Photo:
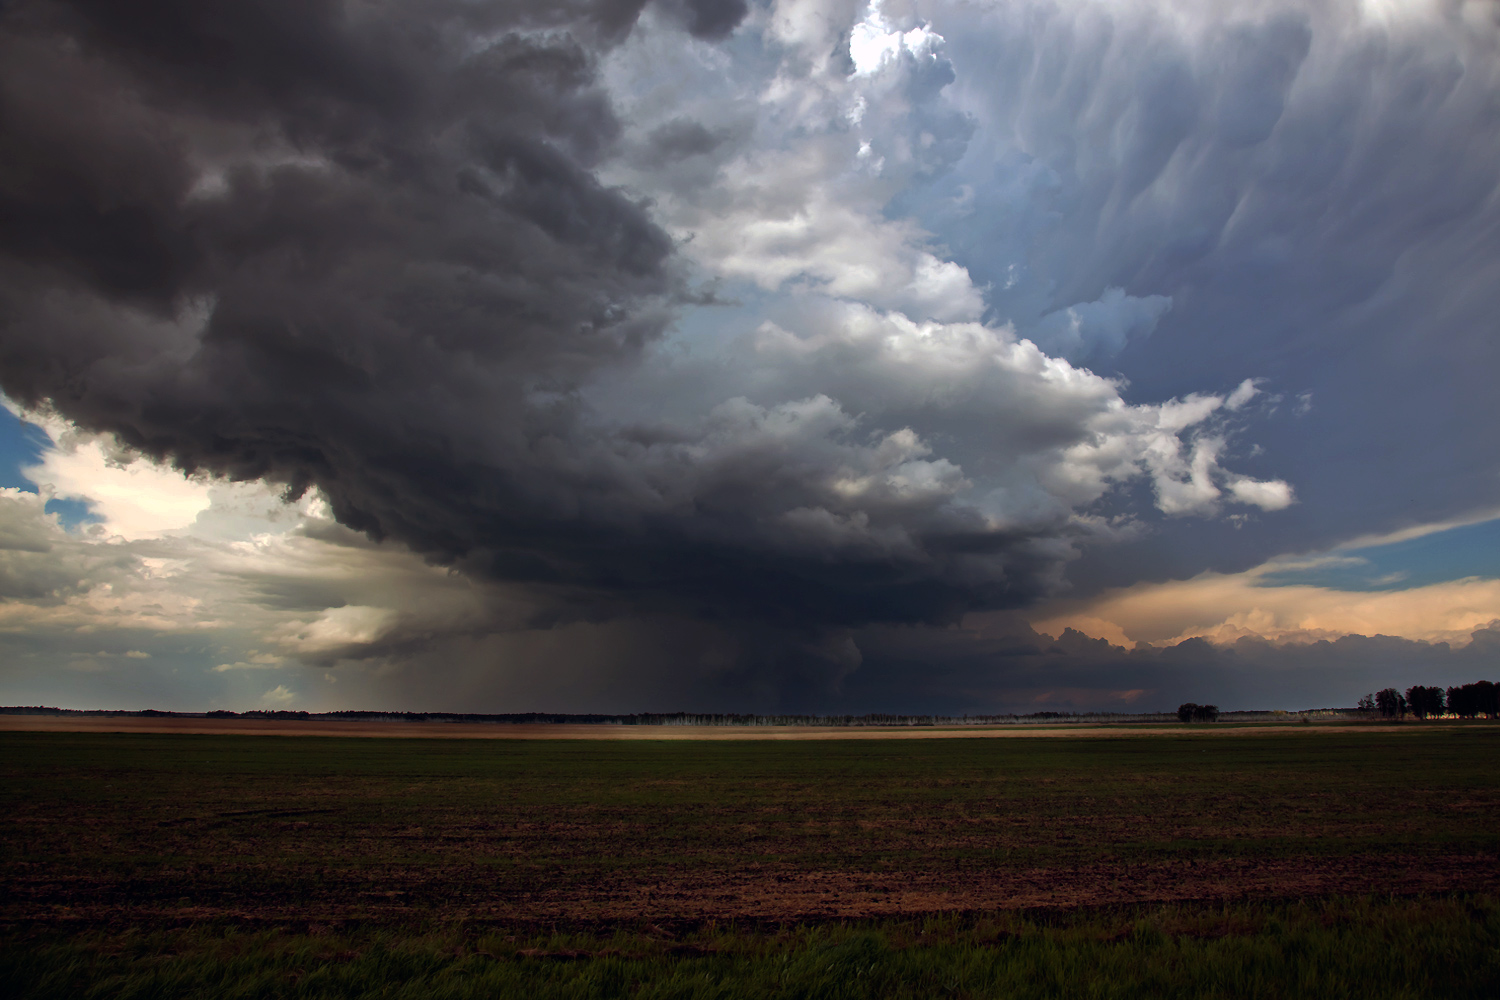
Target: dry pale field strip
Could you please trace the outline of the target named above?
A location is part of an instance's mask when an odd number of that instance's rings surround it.
[[[614,724],[522,724],[377,721],[223,719],[159,717],[40,716],[0,716],[0,731],[45,732],[352,737],[435,739],[722,741],[763,740],[906,740],[1000,738],[1115,738],[1127,736],[1222,735],[1334,732],[1347,730],[1350,724],[1280,724],[1184,726],[1168,724],[1013,724],[993,726],[901,726],[883,727],[618,725]],[[1399,732],[1401,726],[1359,723],[1361,732]]]

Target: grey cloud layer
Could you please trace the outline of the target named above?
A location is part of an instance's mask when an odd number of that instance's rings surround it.
[[[751,269],[827,274],[830,312],[820,321],[816,302],[781,348],[765,326],[752,375],[718,382],[686,423],[654,420],[648,375],[627,389],[648,412],[629,427],[612,426],[581,401],[580,390],[604,372],[634,373],[689,292],[673,242],[639,202],[595,178],[623,133],[596,67],[632,33],[634,6],[434,3],[415,5],[154,3],[127,16],[111,4],[33,2],[5,8],[3,89],[8,136],[0,290],[7,310],[0,362],[6,391],[187,469],[321,489],[341,522],[482,575],[551,589],[561,614],[605,615],[623,608],[816,626],[879,620],[951,620],[968,609],[1022,604],[1050,585],[1074,535],[1070,509],[1140,471],[1156,411],[1122,412],[1112,387],[980,326],[918,328],[891,307],[943,315],[947,293],[977,303],[962,272],[921,248],[917,232],[879,219],[881,182],[852,202],[838,192],[841,158],[858,170],[840,108],[856,95],[830,66],[830,45],[808,62],[793,37],[755,65],[825,90],[832,123],[812,121],[814,154],[799,181],[832,221],[826,234],[752,246]],[[965,455],[996,466],[976,500],[964,472],[904,424],[955,429],[967,414],[990,421],[994,432]],[[734,5],[670,6],[645,35],[710,62],[665,23],[720,38],[744,10]],[[895,130],[908,100],[930,103],[952,73],[929,51],[882,85]],[[719,180],[736,205],[703,205],[727,247],[777,210]],[[653,132],[663,158],[684,160],[712,147],[713,133],[673,119]],[[873,253],[851,264],[848,225],[874,233]],[[857,271],[867,263],[906,286],[892,297]],[[759,403],[746,398],[757,381],[781,386]],[[956,380],[951,401],[930,398],[942,380]],[[915,388],[902,384],[901,367],[921,374]],[[801,128],[783,113],[770,127]]]
[[[1250,710],[1352,707],[1361,695],[1390,686],[1403,689],[1415,683],[1447,686],[1496,677],[1495,654],[1500,648],[1500,628],[1479,629],[1464,647],[1383,636],[1353,636],[1307,644],[1243,640],[1225,647],[1193,639],[1167,648],[1127,649],[1071,632],[1055,639],[1032,632],[1023,622],[990,616],[961,629],[877,628],[800,644],[798,656],[788,657],[786,635],[730,635],[708,623],[647,616],[601,623],[576,623],[550,630],[449,636],[432,648],[412,651],[408,670],[384,671],[342,666],[344,687],[307,702],[331,708],[347,705],[351,685],[357,685],[364,704],[385,709],[450,710],[478,707],[552,711],[796,711],[856,714],[893,711],[968,714],[1047,711],[1170,711],[1185,700]],[[476,662],[505,664],[504,669],[473,669]]]
[[[1405,688],[1417,683],[1447,686],[1496,677],[1495,656],[1500,649],[1500,622],[1479,630],[1462,646],[1383,636],[1350,635],[1311,643],[1276,643],[1248,637],[1223,647],[1195,638],[1170,646],[1125,648],[1069,630],[1056,639],[1033,632],[1025,623],[998,616],[943,633],[884,630],[878,635],[861,635],[861,645],[870,650],[861,668],[844,685],[839,707],[856,712],[898,702],[913,711],[981,713],[987,711],[1169,711],[1186,700],[1245,710],[1352,707],[1361,695],[1387,687]]]
[[[248,4],[9,4],[3,16],[6,164],[2,184],[5,335],[0,355],[6,390],[24,403],[49,401],[70,418],[188,469],[323,488],[343,521],[449,559],[531,534],[564,494],[588,494],[590,471],[559,469],[554,451],[575,432],[571,389],[587,371],[631,357],[660,332],[682,287],[671,268],[672,243],[636,203],[594,181],[591,168],[618,129],[607,99],[593,81],[596,55],[631,27],[640,5]],[[728,8],[687,4],[692,28],[722,33]],[[519,553],[502,573],[563,577],[542,556]]]
[[[1418,445],[1438,427],[1397,371],[1449,372],[1415,334],[1415,317],[1448,316],[1473,381],[1494,361],[1476,325],[1494,304],[1492,177],[1493,25],[1348,35],[1353,7],[1270,8],[1241,19],[1163,18],[1152,5],[888,6],[884,20],[855,3],[627,2],[566,3],[146,3],[27,0],[0,8],[0,383],[6,392],[188,469],[321,491],[341,523],[484,579],[527,587],[530,622],[588,631],[623,614],[680,637],[707,691],[821,690],[871,669],[847,629],[873,622],[952,622],[974,609],[1014,607],[1056,590],[1082,550],[1090,586],[1134,572],[1191,574],[1360,527],[1385,529],[1405,496],[1376,499],[1380,468],[1347,477],[1364,491],[1348,519],[1331,451],[1397,425],[1420,429],[1401,455],[1438,472],[1453,498],[1472,496],[1500,453],[1477,439],[1472,469]],[[481,676],[520,613],[483,603],[458,615],[327,618],[303,643],[309,662],[400,660],[428,669],[458,648]],[[1283,396],[1313,390],[1311,420],[1339,405],[1355,419],[1299,426]],[[645,669],[660,649],[633,632],[619,676]],[[1468,423],[1489,413],[1464,385],[1452,395]],[[1435,193],[1423,162],[1451,164],[1454,183]],[[1124,372],[1131,388],[1058,359]]]

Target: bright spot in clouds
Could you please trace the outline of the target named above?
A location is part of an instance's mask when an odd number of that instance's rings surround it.
[[[286,708],[296,700],[296,696],[286,685],[282,684],[265,692],[261,699],[264,705],[274,708]]]
[[[110,446],[108,439],[82,436],[65,421],[21,413],[22,417],[45,429],[54,445],[43,453],[41,463],[21,470],[50,497],[87,501],[92,515],[99,520],[107,534],[134,541],[188,528],[209,505],[209,483],[189,479],[180,472]]]
[[[863,19],[854,26],[850,33],[849,52],[857,74],[867,76],[878,72],[885,62],[898,56],[903,51],[919,56],[931,57],[933,48],[943,41],[942,36],[932,33],[924,26],[918,26],[904,32],[891,27],[882,14],[882,0],[872,0]]]

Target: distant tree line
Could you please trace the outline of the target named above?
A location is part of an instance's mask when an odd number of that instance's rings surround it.
[[[0,715],[110,716],[309,721],[313,720],[536,724],[597,724],[631,726],[821,726],[825,727],[990,725],[1035,722],[1165,721],[1169,717],[1161,713],[1072,712],[1042,711],[1021,715],[909,715],[873,713],[862,715],[691,713],[577,714],[555,713],[472,713],[353,711],[347,710],[318,713],[296,710],[252,710],[241,712],[218,710],[198,713],[151,710],[82,710],[40,706],[0,706]]]
[[[1215,722],[1220,714],[1218,707],[1214,705],[1201,705],[1189,702],[1178,706],[1177,715],[1179,721],[1184,723],[1197,722]]]
[[[1484,680],[1445,689],[1437,686],[1415,685],[1402,692],[1394,688],[1387,688],[1361,698],[1358,707],[1365,712],[1378,712],[1385,718],[1404,718],[1408,713],[1420,719],[1450,715],[1463,719],[1483,717],[1493,719],[1500,717],[1500,687],[1491,682]]]

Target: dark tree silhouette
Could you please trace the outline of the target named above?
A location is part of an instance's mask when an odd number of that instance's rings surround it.
[[[1407,689],[1405,696],[1408,708],[1418,719],[1441,716],[1444,711],[1444,693],[1442,687],[1415,685]]]
[[[1358,710],[1364,713],[1369,713],[1374,711],[1376,706],[1373,694],[1367,694],[1359,699],[1357,706]]]
[[[1196,705],[1191,715],[1194,721],[1213,722],[1217,720],[1220,711],[1216,705]]]
[[[1482,715],[1493,719],[1498,714],[1496,706],[1496,685],[1488,681],[1479,681],[1447,689],[1447,705],[1449,712],[1462,719],[1473,719]]]
[[[1375,703],[1382,716],[1389,718],[1404,716],[1407,710],[1407,702],[1400,692],[1393,688],[1386,688],[1376,693],[1374,697]]]
[[[1473,685],[1450,686],[1446,693],[1446,699],[1449,712],[1460,719],[1472,719],[1478,715],[1474,687]]]
[[[1195,714],[1200,707],[1195,703],[1188,702],[1180,705],[1177,711],[1177,716],[1180,722],[1187,723],[1191,722],[1195,718]]]
[[[1492,719],[1500,717],[1500,686],[1488,681],[1481,680],[1474,684],[1478,713]]]

